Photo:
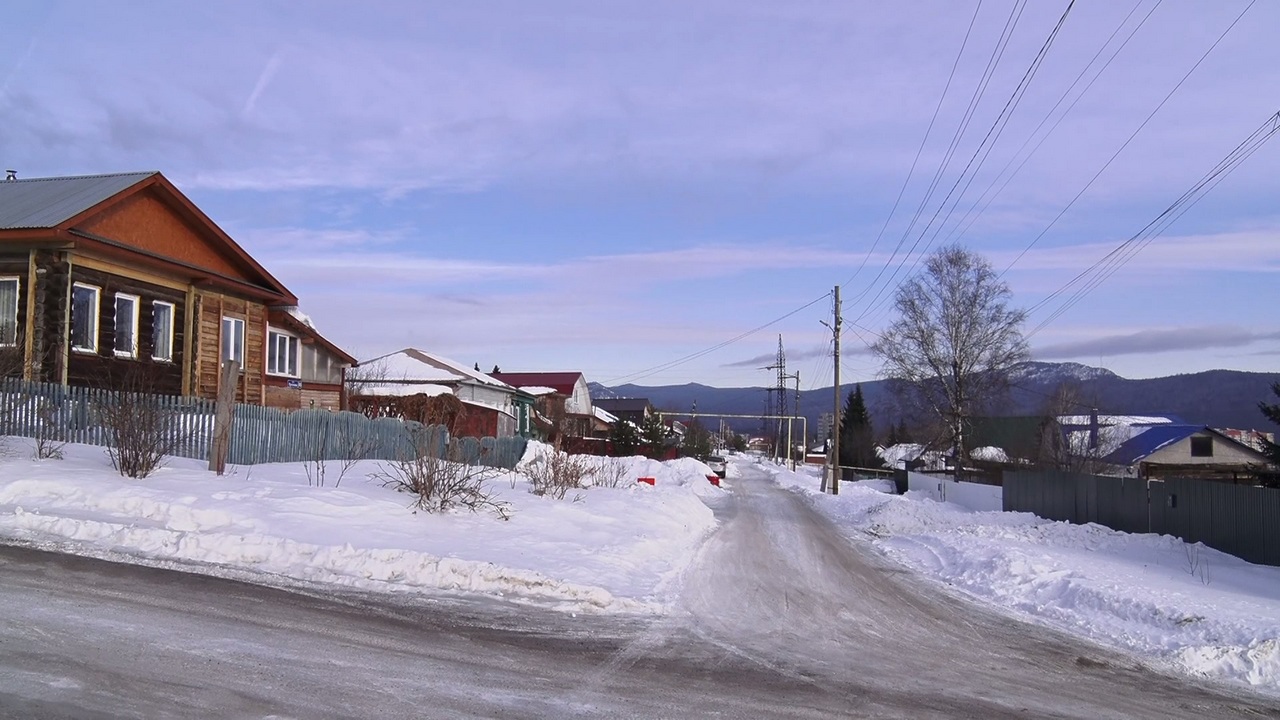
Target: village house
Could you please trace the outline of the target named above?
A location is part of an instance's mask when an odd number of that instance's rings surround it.
[[[215,398],[222,382],[224,361],[237,362],[235,397],[239,402],[285,408],[341,408],[345,372],[356,360],[324,338],[298,309],[299,299],[157,171],[103,175],[0,180],[0,345],[20,360],[5,373],[30,380],[91,387],[144,389],[156,393]]]
[[[353,409],[373,415],[389,415],[424,422],[447,424],[455,437],[490,437],[531,436],[531,410],[535,398],[502,381],[448,358],[414,348],[405,349],[362,362],[363,374],[351,382],[350,394]],[[447,417],[431,417],[430,406],[421,400],[449,393],[462,402],[462,410]]]

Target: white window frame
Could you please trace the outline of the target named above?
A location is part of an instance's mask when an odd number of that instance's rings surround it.
[[[4,338],[0,338],[0,347],[12,347],[17,345],[17,340],[20,335],[19,330],[19,320],[18,316],[19,304],[19,294],[21,290],[21,282],[19,276],[0,276],[0,284],[12,282],[14,286],[13,298],[14,298],[12,318],[14,331],[14,337],[12,342],[6,342]]]
[[[223,316],[221,326],[222,334],[220,351],[221,361],[225,362],[234,360],[240,364],[240,370],[244,371],[246,321],[242,318]],[[228,347],[228,324],[230,324],[232,335],[230,347]]]
[[[301,378],[301,339],[296,335],[268,326],[265,359],[266,371],[268,375],[293,378]],[[281,356],[277,353],[277,364],[273,365],[271,359],[271,352],[281,340],[286,348],[286,357],[288,353],[288,349],[292,348],[292,371],[290,371],[288,357],[285,358],[285,366],[282,370],[277,366]]]
[[[152,352],[152,359],[157,361],[172,362],[173,358],[174,323],[176,316],[176,307],[174,303],[158,300],[153,301],[152,336],[153,343]],[[168,322],[167,333],[163,339],[167,350],[166,354],[157,354],[156,331],[157,310],[162,307],[168,309]]]
[[[117,292],[114,296],[114,306],[115,328],[113,342],[113,352],[116,357],[133,359],[138,357],[140,314],[140,297],[134,294]],[[119,337],[121,322],[121,301],[126,301],[129,305],[126,318],[130,324],[129,348],[125,350],[119,349]]]
[[[97,286],[79,282],[74,282],[72,292],[71,315],[74,315],[74,295],[76,289],[83,289],[91,291],[93,299],[92,306],[92,311],[88,319],[90,345],[76,345],[74,317],[71,318],[70,329],[72,351],[93,354],[98,353],[99,339],[99,327],[101,292],[101,288]]]

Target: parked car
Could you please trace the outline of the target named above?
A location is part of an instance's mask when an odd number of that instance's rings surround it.
[[[718,477],[723,478],[726,476],[727,467],[727,463],[724,457],[712,455],[707,458],[706,463]]]

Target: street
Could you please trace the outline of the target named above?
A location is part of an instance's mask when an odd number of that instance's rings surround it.
[[[571,717],[1212,718],[1280,716],[1280,702],[1229,687],[1209,685],[1144,669],[1126,657],[977,608],[894,566],[865,545],[849,542],[802,500],[751,467],[713,507],[721,523],[688,571],[679,608],[663,618],[570,615],[497,600],[288,591],[207,576],[2,546],[0,555],[0,718],[403,718],[436,717],[564,718]]]

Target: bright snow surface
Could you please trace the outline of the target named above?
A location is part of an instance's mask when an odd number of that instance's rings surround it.
[[[370,478],[378,463],[361,462],[335,486],[339,463],[329,463],[326,487],[309,484],[302,463],[238,467],[218,478],[191,461],[174,460],[148,480],[118,477],[99,448],[67,445],[64,460],[31,461],[29,441],[9,437],[7,456],[0,458],[0,536],[76,553],[183,565],[187,569],[283,584],[333,584],[373,591],[481,593],[587,612],[666,613],[675,608],[683,572],[717,523],[703,499],[724,491],[706,482],[707,467],[690,459],[664,463],[638,458],[625,459],[619,488],[591,487],[557,500],[531,495],[524,474],[500,473],[489,484],[500,499],[511,504],[511,519],[463,511],[437,515],[412,511],[408,498]],[[887,495],[873,483],[845,483],[839,496],[820,495],[816,471],[776,471],[779,483],[803,493],[850,537],[865,540],[911,569],[1023,619],[1043,623],[1184,672],[1250,685],[1280,696],[1280,568],[1260,566],[1165,536],[1123,534],[1095,525],[1076,526],[1020,513],[978,512],[916,496]],[[636,477],[654,477],[655,486],[635,482]],[[731,462],[728,482],[739,473]]]

